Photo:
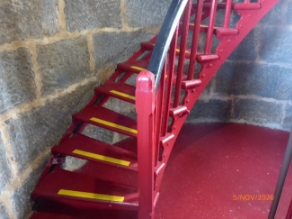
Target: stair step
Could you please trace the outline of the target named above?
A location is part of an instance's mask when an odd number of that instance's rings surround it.
[[[138,60],[140,61],[132,62],[127,62],[121,63],[117,65],[118,69],[128,72],[138,73],[142,71],[147,70],[148,65],[148,61],[142,60]]]
[[[200,85],[202,82],[200,79],[195,79],[191,80],[186,80],[182,82],[182,88],[185,89],[191,89],[196,87]]]
[[[238,3],[234,4],[234,9],[237,10],[259,10],[261,8],[261,4],[259,3]]]
[[[43,198],[70,205],[70,200],[72,204],[76,203],[83,201],[86,203],[89,208],[95,205],[98,206],[103,206],[104,208],[117,209],[126,209],[137,210],[138,206],[138,194],[136,189],[130,188],[123,185],[85,176],[79,173],[66,171],[61,169],[55,169],[54,171],[41,181],[35,189],[32,194],[32,199],[35,200],[39,198]]]
[[[103,209],[99,209],[94,205],[89,202],[71,200],[67,200],[63,203],[56,201],[43,198],[38,198],[34,206],[34,209],[37,209],[38,212],[36,212],[32,215],[30,219],[92,219],[96,218],[101,219],[137,219],[137,211],[117,210],[112,211],[109,209],[107,210]],[[52,213],[46,213],[48,212],[54,212]]]
[[[228,28],[218,27],[214,27],[214,34],[219,37],[222,36],[237,35],[239,32],[239,30],[234,28]],[[201,30],[205,32],[207,32],[209,27],[207,26],[209,25],[201,25]],[[194,27],[194,24],[190,24],[190,26]]]
[[[142,45],[141,46],[146,49],[149,50],[153,51],[152,50],[154,49],[155,45],[154,43],[148,42],[144,42],[140,44]],[[185,58],[189,59],[191,54],[190,50],[186,50],[185,54]],[[176,55],[179,56],[181,51],[180,52],[180,48],[177,48],[176,51]]]
[[[112,165],[115,165],[136,170],[137,170],[137,156],[131,152],[118,147],[113,146],[97,140],[92,139],[86,136],[80,134],[76,134],[59,145],[52,148],[52,153],[66,155],[83,159],[89,160],[95,162],[100,162]]]
[[[65,215],[52,213],[38,212],[34,212],[32,216],[31,215],[30,219],[75,219],[76,217]]]
[[[199,63],[211,61],[219,59],[219,56],[214,54],[210,54],[212,55],[199,55],[197,56],[197,60]]]
[[[73,119],[76,120],[95,125],[120,133],[128,136],[136,138],[137,136],[137,125],[136,121],[130,118],[123,115],[117,113],[113,111],[100,106],[96,107],[93,107],[73,115]]]
[[[101,93],[118,98],[119,99],[135,104],[135,87],[127,84],[121,83],[107,83],[109,84],[105,84],[102,86],[95,88],[95,91]]]
[[[259,3],[233,3],[232,5],[232,9],[237,10],[257,10],[261,8],[261,4]],[[225,9],[226,7],[226,2],[218,2],[217,7],[219,9]],[[212,4],[210,3],[204,3],[203,6],[204,9],[206,9],[210,8]],[[196,7],[196,5],[193,6]]]

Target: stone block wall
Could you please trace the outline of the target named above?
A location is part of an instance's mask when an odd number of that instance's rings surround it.
[[[289,9],[292,8],[292,0],[281,0],[278,4],[257,26],[243,41],[224,64],[194,107],[188,120],[190,122],[208,122],[219,121],[245,123],[285,130],[290,130],[292,126],[292,31],[292,15]]]
[[[140,42],[150,39],[158,30],[171,0],[147,0],[147,4],[142,0],[30,0],[26,1],[16,0],[0,0],[0,219],[23,219],[29,216],[31,207],[29,196],[36,183],[41,172],[48,161],[51,147],[59,141],[62,135],[70,124],[72,114],[80,110],[89,100],[93,95],[93,88],[102,83],[114,72],[116,62],[126,61],[139,47]]]

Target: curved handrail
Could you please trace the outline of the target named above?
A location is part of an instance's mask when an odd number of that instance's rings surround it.
[[[182,15],[187,4],[188,0],[173,0],[168,11],[164,21],[162,25],[161,30],[158,36],[157,42],[156,43],[149,63],[148,68],[149,71],[156,75],[155,86],[157,90],[160,81],[166,55],[170,46],[171,42],[177,26]]]

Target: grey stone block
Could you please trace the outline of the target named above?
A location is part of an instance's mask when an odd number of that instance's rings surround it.
[[[1,136],[1,131],[0,133],[0,194],[9,181],[11,177],[11,175],[10,171],[9,166],[6,159],[6,152],[4,148]]]
[[[72,32],[76,30],[81,30],[97,28],[101,28],[110,27],[117,28],[121,27],[120,8],[120,0],[109,0],[105,1],[95,0],[65,0],[65,7],[64,12],[65,10],[67,29]]]
[[[162,23],[169,8],[171,1],[172,0],[159,0],[161,1],[153,0],[125,0],[126,4],[126,22],[132,27],[149,27],[158,25]]]
[[[39,164],[38,168],[33,171],[20,187],[16,190],[15,191],[11,198],[13,203],[13,209],[16,213],[16,215],[17,215],[15,219],[19,219],[28,218],[32,208],[32,204],[30,200],[30,196],[42,172],[49,160],[49,156],[48,156]]]
[[[287,105],[285,109],[285,116],[283,126],[283,128],[289,131],[292,129],[292,105]]]
[[[51,102],[46,103],[46,105],[40,108],[34,109],[26,113],[20,115],[14,119],[10,119],[6,121],[11,139],[12,150],[15,158],[18,162],[18,168],[20,172],[27,167],[36,157],[47,149],[55,144],[57,144],[60,139],[70,124],[71,122],[71,115],[84,107],[93,94],[93,89],[94,83],[89,85],[83,86],[77,89],[73,92],[62,97],[60,97]]]
[[[256,29],[253,29],[244,39],[232,53],[229,57],[228,59],[233,60],[243,60],[254,61],[257,57],[256,48],[259,41],[258,33]]]
[[[272,28],[269,27],[265,28],[259,28],[260,34],[259,36],[261,40],[260,43],[259,55],[261,59],[267,62],[272,63],[282,63],[289,64],[291,63],[292,49],[292,43],[291,45],[292,37],[292,30],[291,30],[287,28],[274,27]]]
[[[111,130],[104,129],[94,125],[88,124],[82,132],[82,134],[94,139],[101,141],[102,141],[108,144],[112,144],[114,136],[114,132],[110,131]]]
[[[286,17],[285,15],[288,26],[289,25],[291,25],[292,23],[292,15],[291,11],[292,9],[292,2],[287,0],[286,11]]]
[[[20,49],[9,51],[5,51],[0,53],[0,91],[0,113],[1,113],[18,105],[27,101],[35,100],[35,92],[36,86],[34,80],[34,72],[32,71],[31,54],[27,49],[23,48],[18,48]]]
[[[108,101],[102,106],[104,107],[118,113],[122,113],[121,114],[131,111],[135,111],[135,104],[129,103],[125,101],[115,98],[109,98]]]
[[[135,52],[140,48],[140,43],[147,40],[150,40],[153,34],[142,31],[137,31],[133,32],[127,32],[113,33],[115,32],[107,33],[99,33],[94,36],[94,44],[95,50],[94,54],[96,61],[96,69],[103,69],[106,65],[119,63],[124,61],[128,59]]]
[[[7,213],[6,209],[0,202],[0,219],[9,219],[9,217]]]
[[[269,102],[255,100],[253,99],[235,99],[234,108],[234,113],[233,118],[236,119],[240,120],[245,121],[248,123],[253,123],[266,126],[277,128],[279,128],[279,124],[281,123],[282,113],[282,105]]]
[[[191,111],[191,112],[188,118],[188,121],[194,121],[198,119],[203,120],[223,121],[227,121],[230,118],[231,114],[231,101],[216,100],[214,99],[215,100],[210,100],[206,102],[201,100],[198,100],[197,102]]]
[[[283,25],[287,24],[287,21],[290,21],[287,18],[290,13],[289,14],[289,9],[287,12],[287,0],[282,0],[277,3],[277,5],[261,20],[260,24],[271,25],[275,25],[280,26],[278,25]]]
[[[292,69],[281,66],[273,65],[269,65],[250,63],[252,64],[238,63],[225,63],[218,72],[216,76],[216,81],[215,92],[225,95],[253,95],[281,100],[291,100],[292,96],[292,89],[291,85],[292,81]]]
[[[43,46],[37,46],[38,61],[40,68],[42,76],[42,84],[43,82],[42,92],[44,95],[49,94],[53,92],[57,89],[63,89],[73,84],[80,82],[81,80],[91,76],[90,70],[89,59],[89,54],[87,46],[86,38],[83,37],[81,38],[64,40],[59,42]]]
[[[17,40],[22,40],[29,37],[33,37],[36,38],[44,36],[50,36],[55,34],[59,30],[58,25],[58,19],[57,17],[58,13],[57,0],[34,0],[26,1],[16,0],[10,1],[4,0],[0,0],[0,44],[4,43],[8,43]]]

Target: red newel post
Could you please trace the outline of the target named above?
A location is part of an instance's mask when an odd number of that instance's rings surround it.
[[[155,96],[155,81],[154,76],[151,72],[147,71],[142,71],[138,76],[136,82],[136,105],[137,119],[138,141],[137,140],[138,148],[138,161],[139,193],[139,206],[138,219],[154,219],[154,205],[153,207],[154,199],[154,161],[155,157],[154,154],[155,150],[154,131],[154,118]]]

